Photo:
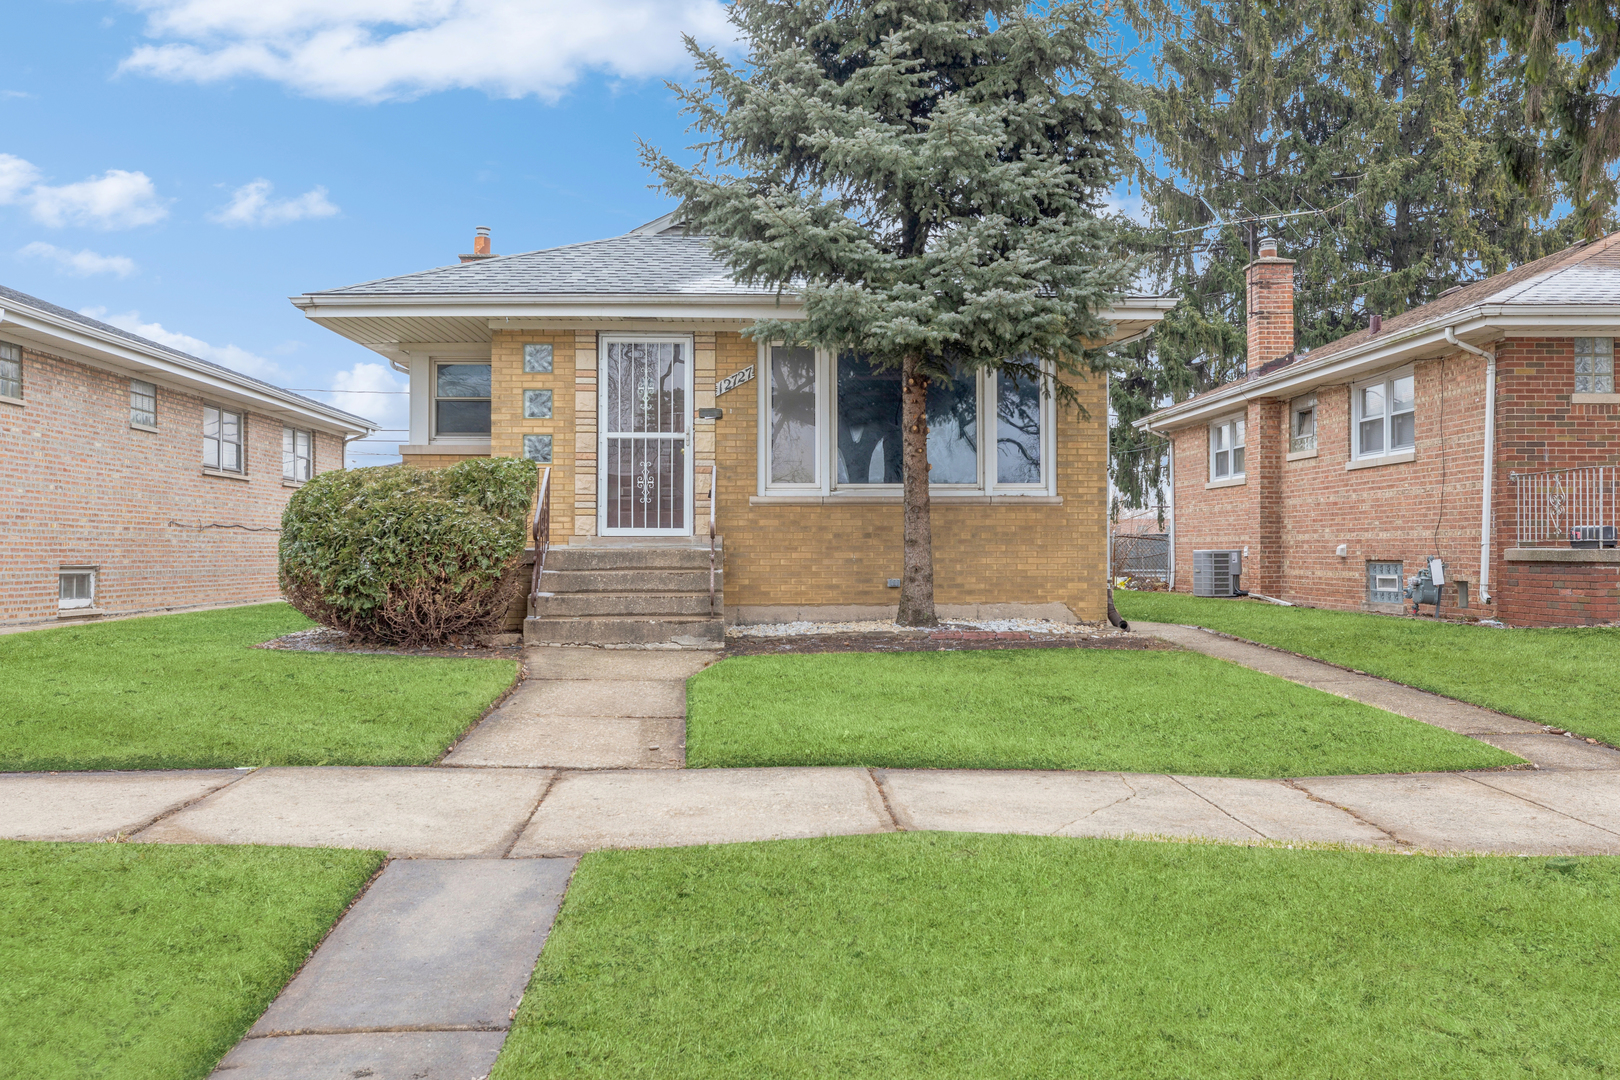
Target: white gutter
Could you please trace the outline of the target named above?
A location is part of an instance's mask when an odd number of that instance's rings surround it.
[[[1494,442],[1496,399],[1496,356],[1494,350],[1488,352],[1460,340],[1456,337],[1453,326],[1448,326],[1444,332],[1448,344],[1486,359],[1486,392],[1481,526],[1481,543],[1479,585],[1481,603],[1490,603],[1489,582],[1492,522],[1492,502],[1494,479]]]
[[[1176,513],[1177,501],[1175,491],[1175,457],[1173,441],[1168,449],[1168,485],[1170,504],[1167,524],[1168,542],[1168,564],[1167,573],[1169,590],[1174,592],[1176,572]]]

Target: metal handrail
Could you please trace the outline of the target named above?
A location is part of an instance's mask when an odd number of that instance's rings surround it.
[[[1572,528],[1584,526],[1616,526],[1617,470],[1609,465],[1523,474],[1509,474],[1515,486],[1516,542],[1521,548],[1547,542],[1558,543],[1569,542]]]
[[[718,464],[710,464],[711,482],[709,505],[709,590],[711,615],[716,614],[715,591],[716,563],[716,507],[718,495]]]
[[[535,545],[535,558],[529,597],[529,615],[538,616],[537,605],[546,556],[550,545],[550,489],[551,467],[546,467],[539,482],[535,504],[535,512],[532,526]]]

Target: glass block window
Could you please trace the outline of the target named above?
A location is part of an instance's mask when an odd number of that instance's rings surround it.
[[[154,383],[132,379],[129,386],[130,406],[130,423],[137,426],[150,427],[157,427],[156,388]]]
[[[1614,393],[1614,381],[1613,338],[1603,337],[1579,337],[1574,339],[1575,382],[1574,389],[1575,393]]]
[[[283,432],[283,479],[302,483],[313,477],[313,437],[311,432],[284,427]]]
[[[11,344],[0,343],[0,397],[8,397],[21,400],[23,394],[21,351],[19,347]]]
[[[210,406],[204,406],[203,465],[207,468],[230,472],[244,472],[243,445],[243,426],[241,413]]]
[[[523,440],[523,456],[529,460],[544,464],[552,464],[553,450],[553,435],[524,435]]]
[[[551,373],[553,369],[553,346],[549,344],[531,344],[523,345],[524,359],[524,373]]]
[[[525,389],[523,393],[523,414],[525,419],[551,419],[553,415],[553,391],[549,389]]]
[[[1372,603],[1402,603],[1403,564],[1399,562],[1368,562],[1367,567],[1367,600]]]

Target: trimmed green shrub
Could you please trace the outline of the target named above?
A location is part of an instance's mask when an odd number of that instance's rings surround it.
[[[525,548],[527,517],[536,488],[537,467],[531,460],[477,457],[441,470],[402,465],[324,472],[310,480],[291,496],[283,516],[280,546],[280,582],[285,595],[298,610],[323,625],[348,632],[356,641],[411,646],[458,642],[480,642],[499,629],[508,607],[527,582],[516,571]]]

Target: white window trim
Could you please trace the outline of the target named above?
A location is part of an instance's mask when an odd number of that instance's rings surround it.
[[[426,396],[428,408],[427,422],[430,442],[436,444],[447,444],[459,446],[481,446],[487,448],[492,441],[493,427],[493,364],[490,356],[448,356],[432,355],[427,366],[428,383]],[[437,426],[437,369],[444,365],[470,365],[487,364],[491,369],[491,397],[487,399],[465,398],[451,398],[445,400],[475,401],[488,400],[491,406],[491,434],[462,434],[440,435]]]
[[[248,416],[245,410],[238,408],[229,408],[205,402],[204,407],[203,437],[205,444],[208,440],[206,433],[206,410],[212,409],[221,414],[221,423],[223,427],[223,415],[228,413],[237,417],[237,429],[238,467],[234,469],[208,465],[204,456],[202,469],[205,474],[242,478],[246,479],[248,459],[248,442],[246,429]],[[217,440],[222,450],[226,444],[222,434]],[[218,460],[223,461],[224,457],[222,451],[218,456]]]
[[[1350,459],[1348,465],[1352,467],[1358,462],[1380,464],[1411,460],[1415,457],[1416,429],[1416,396],[1415,369],[1412,364],[1404,367],[1384,372],[1377,377],[1352,383],[1350,393]],[[1384,435],[1380,452],[1360,453],[1361,400],[1361,390],[1375,386],[1383,386],[1386,405],[1383,419]],[[1414,446],[1396,448],[1392,447],[1393,429],[1393,381],[1408,377],[1414,377],[1413,398]]]
[[[782,484],[771,482],[769,435],[770,399],[769,347],[782,343],[759,344],[757,358],[758,499],[820,497],[832,500],[900,499],[904,485],[837,483],[837,421],[836,356],[831,350],[817,349],[816,483],[809,484]],[[1041,481],[1033,484],[1002,484],[996,478],[996,373],[975,371],[977,398],[977,477],[973,484],[930,484],[930,497],[976,499],[993,496],[1008,500],[1023,498],[1050,500],[1056,496],[1055,459],[1055,404],[1052,395],[1043,392],[1041,404]]]
[[[63,566],[59,568],[58,603],[58,611],[80,613],[95,608],[95,604],[98,585],[98,568],[91,566]],[[82,600],[63,600],[60,594],[60,578],[65,575],[88,575],[90,580],[90,596]]]
[[[1247,427],[1247,411],[1227,415],[1210,423],[1206,431],[1207,472],[1209,478],[1205,489],[1240,485],[1246,482],[1246,472],[1247,458],[1246,449]],[[1227,475],[1217,476],[1215,462],[1215,434],[1217,430],[1240,421],[1244,423],[1245,429],[1243,445],[1245,462],[1243,471],[1229,471]],[[1229,455],[1241,447],[1234,443],[1228,450]]]

